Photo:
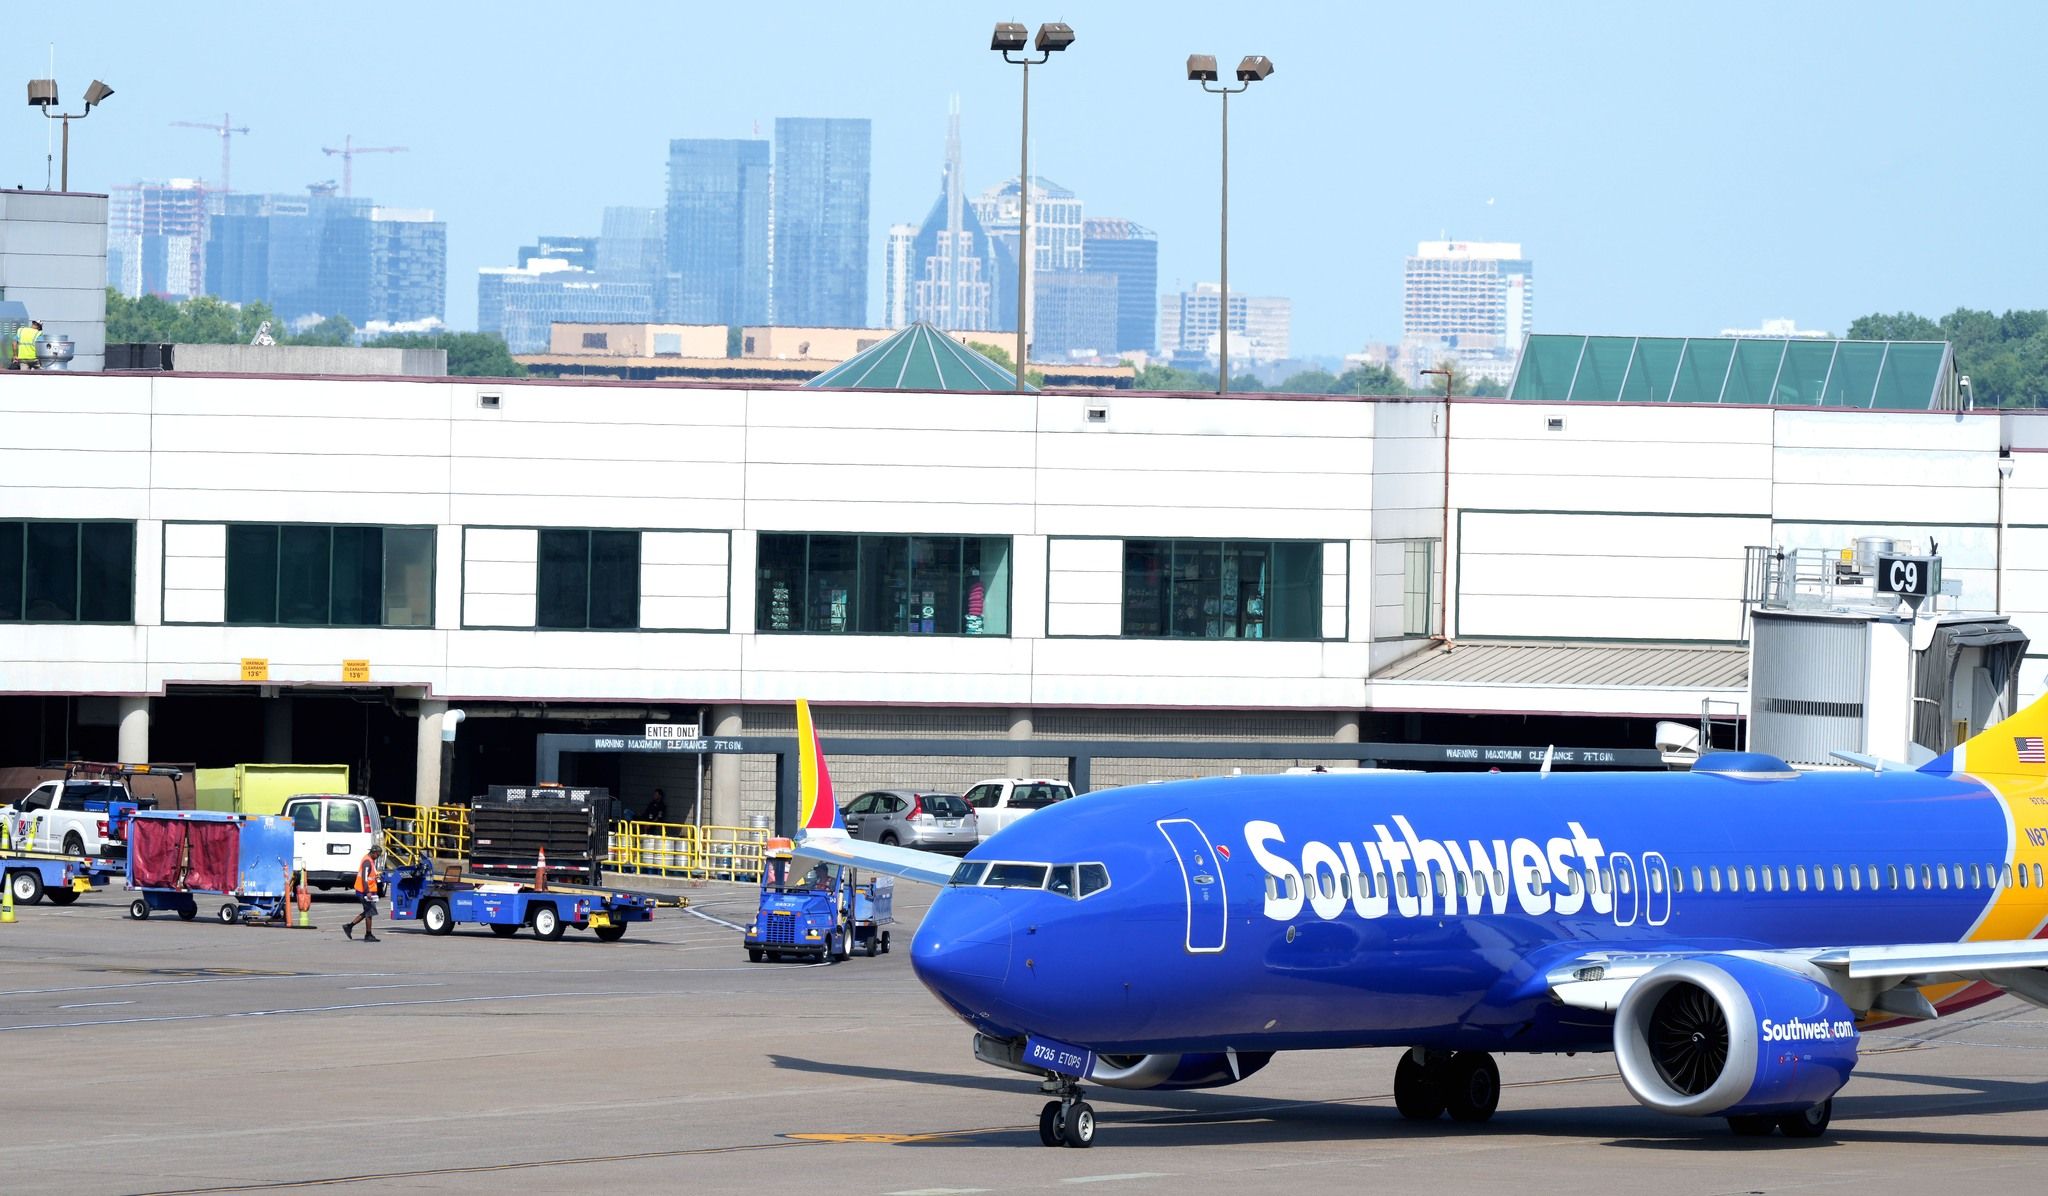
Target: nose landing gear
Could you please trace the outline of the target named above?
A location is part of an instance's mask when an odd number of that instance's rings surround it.
[[[1048,1078],[1040,1090],[1058,1097],[1043,1106],[1039,1120],[1039,1134],[1042,1144],[1048,1147],[1086,1148],[1092,1146],[1096,1127],[1095,1110],[1081,1098],[1081,1087],[1076,1081],[1063,1077]]]
[[[1489,1053],[1466,1051],[1453,1052],[1429,1051],[1419,1047],[1404,1053],[1395,1073],[1394,1092],[1396,1107],[1405,1119],[1421,1121],[1434,1120],[1448,1112],[1453,1120],[1463,1123],[1481,1123],[1491,1118],[1497,1108],[1500,1094],[1499,1070]]]

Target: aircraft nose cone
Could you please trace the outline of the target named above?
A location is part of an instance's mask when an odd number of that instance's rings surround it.
[[[911,957],[914,972],[925,985],[970,1015],[990,1010],[1010,973],[1012,928],[1008,914],[994,895],[949,889],[937,898],[913,938]]]

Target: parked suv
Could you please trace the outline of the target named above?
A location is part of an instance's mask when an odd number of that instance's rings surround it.
[[[1030,812],[1075,797],[1072,786],[1064,781],[1045,778],[993,778],[976,784],[967,790],[964,800],[978,815],[978,834],[984,840]]]
[[[898,845],[925,850],[965,854],[979,842],[976,813],[958,795],[902,789],[865,792],[841,810],[849,835],[887,845]]]

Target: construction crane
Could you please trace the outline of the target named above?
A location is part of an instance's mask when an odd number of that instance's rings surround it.
[[[231,191],[230,167],[231,163],[230,147],[232,134],[247,134],[251,130],[247,127],[233,126],[231,116],[224,113],[222,122],[216,123],[184,121],[171,122],[173,127],[185,127],[209,130],[217,134],[221,142],[221,154],[220,191],[224,193]]]
[[[351,134],[346,136],[342,148],[323,147],[322,152],[327,155],[338,155],[342,157],[344,167],[342,187],[342,195],[346,197],[352,195],[352,159],[356,154],[376,153],[407,152],[407,147],[354,147]]]

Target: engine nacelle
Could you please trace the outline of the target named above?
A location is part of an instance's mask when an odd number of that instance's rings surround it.
[[[1727,1116],[1800,1112],[1832,1097],[1847,1081],[1856,1062],[1859,1036],[1852,1014],[1838,994],[1819,979],[1770,963],[1729,955],[1708,955],[1666,962],[1635,981],[1617,1009],[1614,1045],[1623,1081],[1639,1103],[1662,1112],[1690,1116]]]
[[[1111,1087],[1127,1089],[1194,1089],[1226,1086],[1247,1077],[1263,1068],[1272,1059],[1272,1052],[1241,1052],[1235,1054],[1235,1068],[1228,1054],[1205,1052],[1182,1054],[1119,1055],[1098,1055],[1089,1077],[1093,1082]]]

